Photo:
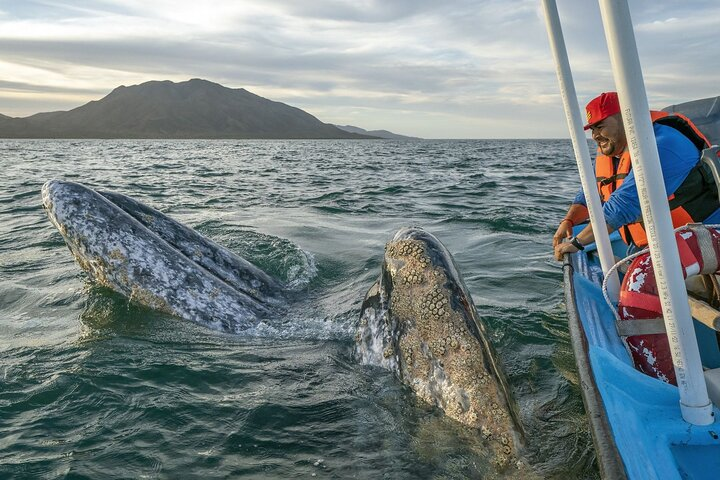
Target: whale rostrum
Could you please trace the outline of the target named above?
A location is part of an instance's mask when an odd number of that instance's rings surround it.
[[[494,455],[492,461],[502,469],[518,459],[518,451],[523,441],[523,434],[516,407],[511,397],[505,374],[496,360],[495,352],[487,337],[486,331],[449,252],[435,236],[419,228],[404,228],[386,246],[380,277],[367,293],[361,308],[360,326],[357,336],[357,353],[364,363],[381,366],[391,370],[423,401],[440,408],[450,417],[477,430],[487,441]]]
[[[43,205],[51,221],[58,229],[77,262],[92,280],[121,294],[133,301],[151,308],[221,330],[236,333],[252,328],[284,305],[283,286],[260,269],[221,246],[158,211],[121,194],[96,191],[77,183],[52,180],[42,187]]]

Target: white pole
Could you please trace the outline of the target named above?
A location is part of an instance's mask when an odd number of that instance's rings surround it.
[[[599,195],[596,184],[594,171],[590,156],[573,80],[557,8],[555,0],[543,0],[546,23],[551,49],[553,53],[562,98],[577,163],[582,186],[585,196],[603,273],[607,274],[615,262]],[[611,300],[617,300],[619,293],[619,280],[615,270],[608,280],[608,294]]]
[[[677,247],[653,129],[628,5],[625,0],[599,0],[602,17],[629,147],[653,264],[680,394],[680,405],[683,418],[693,425],[708,425],[713,423],[713,413],[704,378]]]

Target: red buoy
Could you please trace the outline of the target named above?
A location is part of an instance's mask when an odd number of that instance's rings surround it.
[[[648,252],[635,258],[630,265],[623,280],[619,298],[618,311],[622,322],[640,322],[663,317],[652,261]],[[718,258],[720,258],[720,234],[717,230],[700,225],[689,225],[675,234],[685,279],[698,274],[718,273]],[[632,358],[635,368],[642,372],[671,384],[677,385],[668,339],[665,333],[634,335],[623,338]]]

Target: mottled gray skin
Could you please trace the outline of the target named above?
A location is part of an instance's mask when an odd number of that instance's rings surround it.
[[[386,247],[380,279],[369,289],[362,306],[357,350],[362,362],[389,368],[424,401],[440,408],[449,416],[470,427],[476,428],[487,441],[495,465],[501,469],[517,464],[518,450],[522,442],[522,431],[515,405],[512,401],[506,377],[496,359],[494,349],[488,340],[486,331],[449,252],[434,236],[418,228],[407,228],[399,231]]]
[[[105,192],[99,193],[80,184],[53,180],[42,187],[43,205],[52,223],[57,227],[79,265],[86,271],[92,280],[148,307],[224,331],[236,333],[253,327],[283,305],[282,285],[248,262],[199,234],[155,210],[120,194]]]

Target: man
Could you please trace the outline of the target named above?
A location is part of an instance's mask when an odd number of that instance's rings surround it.
[[[595,167],[597,182],[603,204],[603,213],[610,232],[619,229],[624,240],[634,249],[645,247],[647,243],[635,180],[620,111],[619,101],[616,92],[607,92],[593,99],[586,107],[588,122],[584,129],[590,129],[598,150]],[[718,200],[717,187],[711,174],[700,162],[701,150],[710,144],[687,117],[663,112],[651,112],[665,188],[668,193],[673,224],[676,228],[690,222],[720,223],[720,204]],[[564,254],[576,252],[595,240],[590,224],[576,236],[572,238],[572,227],[589,219],[585,198],[581,189],[553,237],[554,256],[560,261]]]

